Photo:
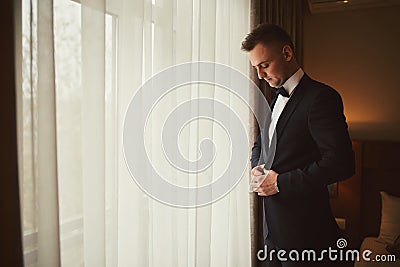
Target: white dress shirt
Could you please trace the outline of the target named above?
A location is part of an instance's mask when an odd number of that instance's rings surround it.
[[[289,95],[289,97],[285,97],[280,94],[278,96],[273,109],[271,117],[271,123],[269,127],[269,146],[271,146],[272,137],[274,132],[276,128],[277,123],[282,112],[294,91],[296,87],[299,83],[304,74],[304,72],[300,67],[282,86],[286,91]]]

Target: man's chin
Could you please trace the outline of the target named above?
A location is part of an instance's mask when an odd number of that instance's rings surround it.
[[[268,84],[270,87],[276,88],[277,86],[278,85],[271,80],[264,79]]]

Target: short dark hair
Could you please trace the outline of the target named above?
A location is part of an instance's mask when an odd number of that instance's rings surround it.
[[[260,24],[250,32],[242,43],[241,49],[248,52],[254,49],[257,44],[261,43],[266,46],[271,44],[275,44],[279,45],[283,47],[285,45],[289,45],[294,52],[294,46],[290,36],[287,32],[280,27],[276,25],[270,24]]]

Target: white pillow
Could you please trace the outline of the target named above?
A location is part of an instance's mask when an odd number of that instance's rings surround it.
[[[381,222],[380,229],[380,233],[378,239],[388,244],[393,244],[396,239],[400,234],[400,197],[396,197],[388,194],[385,192],[380,192],[382,203]]]

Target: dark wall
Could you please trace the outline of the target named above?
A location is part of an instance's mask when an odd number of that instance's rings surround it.
[[[350,133],[353,140],[400,141],[400,111],[399,107],[400,97],[398,74],[400,55],[397,51],[400,40],[400,4],[391,7],[369,8],[339,12],[309,14],[305,17],[304,26],[304,66],[307,73],[312,77],[322,82],[329,84],[339,91],[343,100]]]
[[[0,123],[1,127],[0,134],[0,142],[1,146],[0,153],[0,223],[0,266],[23,266],[22,254],[20,214],[18,179],[17,152],[16,125],[16,110],[15,83],[14,42],[13,11],[13,0],[6,0],[1,2],[0,15],[0,32],[1,36],[0,49],[0,57],[1,61],[0,68]]]

